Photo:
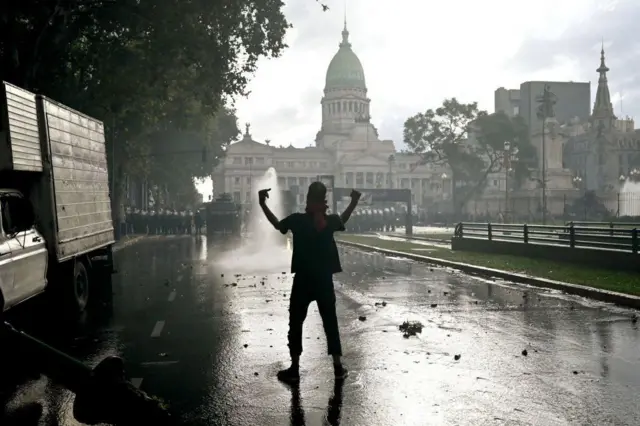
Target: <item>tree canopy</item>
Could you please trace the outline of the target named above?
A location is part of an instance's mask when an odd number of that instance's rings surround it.
[[[154,169],[168,169],[178,161],[180,167],[191,165],[187,173],[197,177],[209,174],[226,145],[238,135],[234,111],[226,106],[233,97],[246,94],[247,83],[260,57],[278,57],[285,47],[284,36],[290,25],[282,13],[282,0],[239,0],[231,2],[218,0],[168,0],[161,2],[142,2],[134,0],[25,0],[3,2],[0,8],[0,77],[25,89],[44,94],[106,122],[109,162],[115,161],[117,175],[153,173]],[[171,150],[178,152],[191,151],[193,155],[168,155]],[[203,161],[199,158],[203,147],[207,149],[207,159]]]
[[[431,109],[407,119],[404,126],[404,140],[411,152],[422,156],[422,163],[429,163],[444,166],[451,171],[454,209],[458,212],[472,196],[483,191],[487,183],[487,179],[490,174],[504,170],[505,162],[505,142],[509,142],[511,150],[517,148],[519,160],[510,163],[518,186],[529,176],[529,171],[535,162],[535,150],[529,139],[527,126],[520,117],[510,118],[502,113],[490,114],[479,109],[476,102],[467,104],[461,103],[455,98],[445,99],[442,105],[435,110]]]

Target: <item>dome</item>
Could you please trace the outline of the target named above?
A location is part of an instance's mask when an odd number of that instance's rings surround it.
[[[337,88],[360,89],[366,90],[364,71],[361,62],[351,48],[351,45],[348,40],[349,33],[345,25],[342,35],[343,39],[339,49],[332,59],[329,65],[326,76],[326,83],[325,90]]]

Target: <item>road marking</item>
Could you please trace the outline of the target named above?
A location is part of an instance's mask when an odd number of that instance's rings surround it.
[[[157,321],[152,331],[151,336],[152,338],[156,338],[160,336],[164,327],[165,323],[165,321]]]
[[[173,302],[175,300],[176,296],[176,291],[174,290],[169,294],[168,299],[169,302]]]
[[[140,388],[141,384],[142,384],[143,378],[133,378],[132,377],[131,382],[135,388]]]
[[[144,366],[161,366],[177,364],[180,361],[150,361],[148,362],[142,362],[141,365]]]

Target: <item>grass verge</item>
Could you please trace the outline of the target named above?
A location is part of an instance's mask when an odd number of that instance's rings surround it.
[[[586,266],[517,256],[457,251],[439,247],[400,241],[396,241],[358,235],[340,235],[338,240],[370,245],[385,249],[437,258],[518,273],[601,289],[640,296],[640,275],[628,272],[591,268]]]

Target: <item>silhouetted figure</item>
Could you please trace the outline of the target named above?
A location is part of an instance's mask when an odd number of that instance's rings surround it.
[[[338,231],[345,231],[345,225],[356,206],[361,194],[353,189],[351,193],[351,202],[342,215],[327,215],[326,186],[320,182],[314,182],[309,187],[305,213],[294,213],[279,221],[266,205],[269,189],[259,190],[259,202],[269,222],[284,235],[291,229],[293,236],[293,250],[291,272],[295,274],[290,299],[288,344],[292,362],[290,367],[278,373],[278,379],[287,382],[297,382],[299,378],[299,358],[302,352],[302,331],[309,304],[316,300],[323,323],[328,345],[328,353],[333,356],[334,369],[336,378],[346,378],[347,372],[341,361],[342,352],[335,304],[336,300],[332,278],[333,273],[342,272],[338,251],[333,234]]]

